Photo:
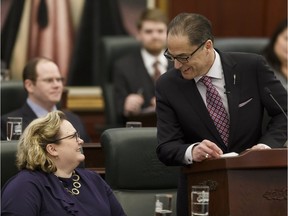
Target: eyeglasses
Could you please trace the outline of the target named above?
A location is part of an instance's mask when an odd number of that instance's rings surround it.
[[[76,142],[79,142],[79,139],[81,139],[79,134],[77,130],[76,132],[72,134],[65,137],[60,138],[52,141],[51,143],[55,143],[59,141],[64,139],[71,138],[71,139],[74,138],[76,139]]]
[[[54,83],[55,80],[57,83],[63,83],[64,82],[64,78],[63,77],[59,77],[57,78],[52,78],[38,79],[37,80],[45,82],[48,84],[50,84]]]
[[[205,41],[198,46],[196,50],[192,52],[189,56],[177,56],[175,57],[168,53],[168,49],[165,50],[164,55],[169,61],[173,61],[174,63],[175,59],[181,63],[183,63],[181,64],[189,62],[189,59],[204,45],[207,41],[207,40]]]

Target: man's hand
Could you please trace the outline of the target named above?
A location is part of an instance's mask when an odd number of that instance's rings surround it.
[[[126,97],[124,105],[124,115],[127,116],[132,115],[136,115],[140,113],[141,112],[141,108],[144,102],[144,99],[142,95],[138,94],[131,94]]]
[[[214,143],[208,140],[203,140],[200,144],[196,145],[192,150],[192,156],[194,161],[199,162],[209,158],[220,158],[220,154],[221,156],[223,153],[221,149]]]

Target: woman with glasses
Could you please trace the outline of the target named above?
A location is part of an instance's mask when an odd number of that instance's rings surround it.
[[[31,216],[35,215],[60,216],[69,215],[86,216],[90,215],[113,216],[121,216],[125,215],[124,211],[116,199],[111,189],[97,173],[76,167],[86,158],[81,151],[83,142],[78,133],[69,121],[67,121],[63,112],[59,111],[54,111],[49,113],[45,117],[39,118],[31,122],[20,137],[16,159],[17,166],[20,172],[9,180],[4,186],[2,190],[1,211],[1,215],[27,215]]]

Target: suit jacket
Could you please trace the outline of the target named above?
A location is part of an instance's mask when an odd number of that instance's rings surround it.
[[[2,116],[1,119],[1,140],[6,140],[6,127],[7,117],[22,117],[22,130],[24,130],[30,123],[32,121],[38,117],[36,115],[27,103],[25,103],[21,108],[13,111]],[[84,126],[81,121],[79,117],[73,113],[66,110],[62,110],[65,114],[67,119],[74,127],[79,133],[82,140],[83,138],[84,142],[89,142],[91,141],[89,136],[86,131]]]
[[[134,52],[116,61],[114,67],[114,75],[113,73],[114,81],[115,103],[118,115],[123,115],[125,98],[132,93],[137,93],[140,91],[142,92],[145,102],[142,108],[147,108],[150,104],[151,99],[155,96],[155,85],[154,81],[149,74],[144,64],[141,54],[140,49],[136,51],[138,52]],[[168,69],[173,67],[172,63],[168,61]]]
[[[157,153],[160,160],[167,165],[184,165],[183,160],[186,149],[193,143],[200,142],[205,139],[215,142],[224,152],[241,152],[249,148],[258,143],[265,143],[273,148],[282,147],[287,139],[287,120],[279,108],[269,95],[265,89],[269,89],[282,108],[287,112],[287,92],[281,84],[276,78],[272,70],[261,56],[253,54],[237,53],[225,53],[219,52],[223,68],[230,119],[229,146],[225,146],[208,112],[194,80],[187,80],[183,79],[181,72],[175,69],[170,70],[160,77],[156,84],[156,94],[157,132],[158,140]],[[178,190],[178,215],[184,216],[188,214],[186,180],[185,176],[181,174]],[[262,135],[262,122],[264,107],[271,117],[268,130]]]

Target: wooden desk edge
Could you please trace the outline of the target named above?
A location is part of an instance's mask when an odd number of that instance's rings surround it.
[[[249,150],[245,151],[238,156],[227,158],[212,159],[201,162],[195,163],[182,168],[183,173],[198,172],[225,169],[251,169],[255,168],[259,169],[270,168],[287,168],[287,156],[288,148],[274,148],[276,149],[254,150]]]

